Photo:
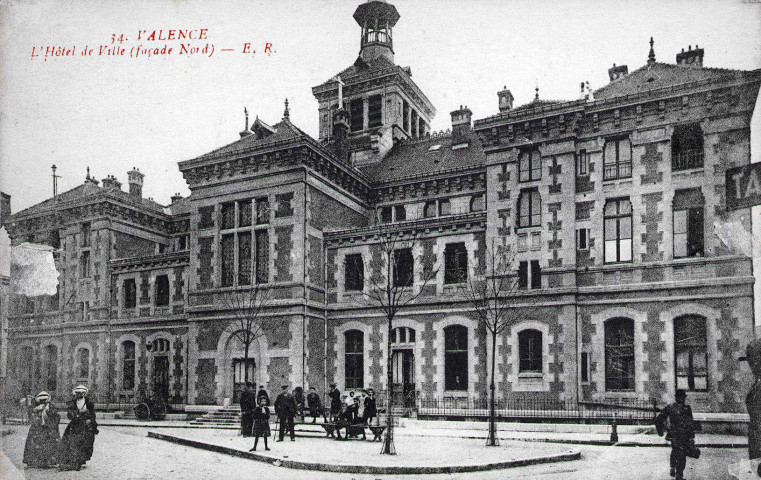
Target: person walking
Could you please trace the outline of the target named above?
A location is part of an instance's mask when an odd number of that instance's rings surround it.
[[[241,393],[240,406],[242,412],[241,421],[241,433],[244,437],[248,437],[252,436],[253,423],[254,423],[253,413],[256,406],[255,392],[253,383],[247,381],[245,390]]]
[[[59,452],[59,466],[61,470],[78,470],[92,457],[95,437],[99,432],[97,426],[94,404],[87,396],[88,390],[85,386],[79,385],[72,392],[75,397],[67,403],[67,416],[70,422],[65,431],[61,441]]]
[[[331,421],[335,422],[341,414],[342,408],[341,396],[340,392],[336,387],[336,383],[331,383],[330,386],[329,396],[331,400],[330,411]]]
[[[314,418],[312,423],[316,423],[316,418],[321,414],[322,408],[321,401],[319,396],[316,391],[315,387],[310,387],[310,391],[307,396],[307,405],[310,415]]]
[[[695,446],[694,438],[697,427],[693,419],[691,407],[686,404],[686,392],[680,388],[675,395],[675,402],[666,406],[656,418],[656,426],[659,436],[667,431],[666,439],[671,441],[672,448],[670,458],[670,474],[677,480],[684,480],[683,474],[686,464],[686,457],[698,458],[700,453]]]
[[[370,425],[373,418],[377,417],[377,405],[374,390],[371,388],[367,390],[367,395],[364,400],[364,406],[363,419],[366,424]]]
[[[50,405],[50,395],[43,391],[38,394],[35,399],[36,403],[30,420],[31,424],[27,437],[22,462],[33,468],[49,468],[56,465],[60,438],[59,425],[60,417],[55,408]]]
[[[252,411],[253,419],[253,434],[255,438],[254,447],[248,451],[256,451],[256,450],[260,436],[264,441],[265,450],[269,452],[268,439],[271,433],[269,422],[270,416],[270,410],[267,405],[267,401],[265,397],[259,397],[259,405]]]
[[[279,424],[280,424],[278,441],[283,441],[285,433],[290,433],[291,441],[295,441],[294,418],[297,409],[295,399],[288,391],[288,385],[283,385],[281,393],[278,396],[275,401],[275,412],[278,417]]]
[[[747,361],[752,373],[754,377],[754,382],[746,397],[746,406],[750,419],[748,427],[748,451],[750,460],[761,458],[761,339],[755,339],[748,344],[746,348],[746,355],[737,359],[741,361]],[[761,463],[757,468],[757,475],[761,478]]]

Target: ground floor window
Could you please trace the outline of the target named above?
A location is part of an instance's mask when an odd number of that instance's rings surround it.
[[[627,318],[616,318],[605,321],[605,378],[607,391],[630,391],[635,389],[635,364],[634,341],[634,321]]]
[[[364,333],[358,330],[350,330],[345,333],[345,389],[355,389],[364,387],[363,377],[364,371]]]
[[[697,315],[688,315],[674,319],[674,342],[675,360],[676,388],[694,391],[707,391],[707,339],[705,318]]]
[[[519,372],[524,373],[542,373],[542,332],[532,329],[521,330],[518,335],[519,351]]]
[[[468,336],[467,327],[460,325],[452,325],[444,328],[445,344],[445,390],[452,391],[467,391],[468,387]]]

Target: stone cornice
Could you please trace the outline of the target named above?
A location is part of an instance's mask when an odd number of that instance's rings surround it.
[[[373,200],[377,203],[389,202],[397,200],[422,199],[429,197],[462,192],[486,191],[486,169],[484,164],[476,166],[463,167],[427,174],[422,174],[393,180],[376,185],[373,191]]]
[[[109,266],[111,273],[116,274],[149,269],[150,270],[162,268],[169,268],[189,265],[189,251],[177,252],[147,256],[109,260]]]

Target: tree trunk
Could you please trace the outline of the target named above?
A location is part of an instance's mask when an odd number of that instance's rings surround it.
[[[492,332],[492,348],[491,371],[490,394],[489,433],[487,439],[487,446],[497,446],[498,444],[496,427],[495,408],[495,381],[496,349],[496,329]]]
[[[248,367],[249,349],[251,339],[248,332],[244,338],[245,340],[244,351],[244,385],[248,383],[249,380],[248,375],[248,370],[247,365]]]
[[[393,419],[392,410],[394,398],[393,393],[393,367],[391,335],[392,331],[393,316],[388,317],[387,348],[387,405],[386,434],[381,454],[395,455],[396,451],[393,442]]]

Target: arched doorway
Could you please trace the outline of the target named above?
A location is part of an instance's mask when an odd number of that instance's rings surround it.
[[[262,371],[263,367],[260,354],[259,339],[254,339],[250,344],[247,358],[244,344],[241,339],[244,335],[231,334],[225,345],[221,371],[217,374],[222,378],[221,394],[223,398],[230,398],[234,404],[239,403],[241,394],[245,388],[246,380],[258,385],[263,383]]]
[[[170,366],[169,357],[171,349],[169,340],[162,338],[156,338],[148,345],[152,358],[152,367],[151,396],[155,399],[161,399],[167,402],[169,398],[170,380]]]

